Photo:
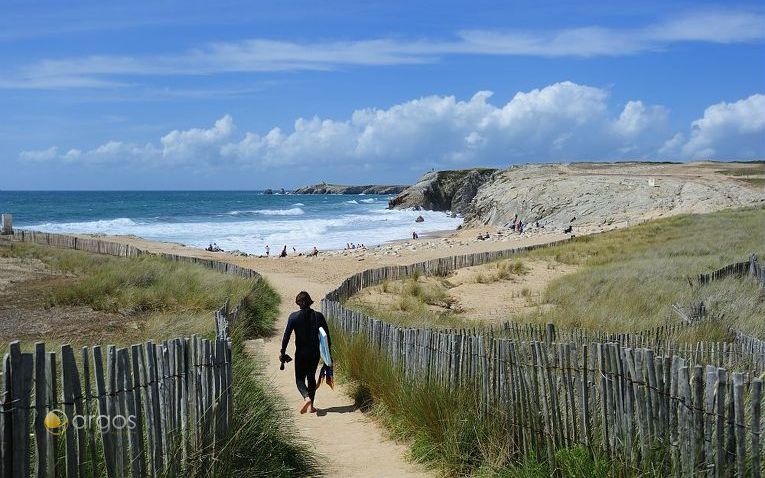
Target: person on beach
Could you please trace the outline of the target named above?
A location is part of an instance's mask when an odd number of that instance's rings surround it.
[[[265,248],[265,253],[266,257],[269,257],[270,255],[270,249],[269,245],[266,245]]]
[[[287,247],[285,244],[284,247],[280,255],[280,257],[287,257]]]
[[[322,313],[310,309],[313,302],[309,294],[305,291],[301,291],[296,297],[295,302],[301,309],[290,314],[283,338],[279,358],[281,362],[285,361],[286,350],[293,332],[295,333],[295,346],[294,359],[295,375],[297,388],[303,397],[304,403],[300,410],[301,415],[307,412],[317,412],[314,406],[315,392],[317,387],[316,374],[320,358],[319,339],[319,328],[323,327],[327,335],[327,343],[331,351],[331,339],[329,335],[329,329],[325,318]]]

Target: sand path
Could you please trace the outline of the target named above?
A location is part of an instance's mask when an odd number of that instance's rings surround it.
[[[406,446],[386,439],[384,430],[355,407],[353,399],[349,397],[345,386],[337,384],[333,391],[324,385],[317,391],[316,402],[319,413],[302,415],[297,412],[303,401],[296,389],[292,364],[288,364],[283,372],[279,370],[278,354],[280,349],[281,334],[266,339],[265,344],[258,346],[251,340],[249,350],[260,354],[266,362],[266,374],[291,411],[296,427],[301,430],[302,434],[330,464],[325,470],[328,476],[357,477],[395,477],[428,476],[422,468],[405,460]],[[277,329],[283,330],[290,312],[297,308],[294,304],[294,296],[301,290],[307,290],[316,301],[330,290],[330,284],[316,282],[282,273],[265,273],[265,277],[282,298]],[[287,352],[291,354],[294,346],[292,341]]]
[[[113,236],[106,239],[134,245],[153,252],[165,252],[190,256],[214,258],[249,267],[262,274],[282,299],[276,328],[277,334],[262,341],[248,341],[247,350],[265,362],[266,372],[276,392],[281,395],[302,435],[328,463],[324,469],[327,476],[350,477],[392,477],[427,476],[431,474],[425,468],[406,459],[407,445],[390,440],[382,427],[354,407],[353,401],[348,395],[347,387],[338,384],[333,391],[324,386],[318,391],[316,400],[320,413],[300,415],[298,411],[302,401],[294,382],[294,369],[289,363],[284,371],[280,371],[278,358],[281,342],[281,335],[290,312],[296,309],[294,298],[299,291],[306,289],[314,299],[317,307],[320,299],[349,276],[364,269],[395,264],[408,264],[433,258],[481,251],[496,250],[558,240],[565,236],[558,234],[513,237],[495,241],[466,242],[461,239],[474,237],[478,232],[467,230],[456,234],[447,242],[442,238],[420,240],[413,246],[399,243],[397,255],[391,255],[383,250],[374,250],[344,254],[331,253],[312,258],[303,257],[273,258],[242,257],[205,251],[176,244],[154,242],[135,237]],[[287,352],[294,350],[292,342]]]

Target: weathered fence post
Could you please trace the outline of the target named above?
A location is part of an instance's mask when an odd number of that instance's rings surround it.
[[[2,214],[1,216],[2,228],[0,228],[0,235],[13,235],[12,218],[12,214]]]

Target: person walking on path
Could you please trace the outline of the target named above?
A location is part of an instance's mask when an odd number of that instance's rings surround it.
[[[315,393],[317,387],[316,382],[316,371],[320,360],[319,330],[322,326],[327,334],[328,345],[331,351],[331,340],[326,320],[322,313],[310,309],[313,302],[309,294],[305,291],[301,291],[297,296],[295,302],[301,309],[290,314],[283,338],[279,358],[282,363],[287,361],[286,350],[293,332],[295,333],[295,353],[294,361],[296,384],[298,390],[304,398],[304,403],[299,413],[303,414],[309,411],[313,413],[317,411],[314,407]]]

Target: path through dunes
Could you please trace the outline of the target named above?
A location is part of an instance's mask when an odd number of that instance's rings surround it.
[[[265,374],[285,401],[292,414],[295,425],[323,458],[330,461],[326,471],[328,476],[349,477],[392,477],[427,476],[422,467],[408,462],[404,458],[406,446],[389,441],[384,430],[358,410],[342,385],[336,384],[334,391],[324,384],[317,390],[316,403],[319,413],[301,415],[298,411],[303,401],[295,386],[293,363],[287,364],[284,371],[280,371],[278,358],[283,330],[290,312],[297,309],[293,299],[300,290],[307,290],[316,302],[314,306],[318,308],[319,300],[331,289],[328,284],[307,281],[289,274],[277,273],[265,273],[265,277],[282,299],[277,327],[280,332],[267,339],[263,346],[257,348],[253,340],[248,343],[248,351],[255,353],[261,352],[266,364]],[[294,336],[287,351],[291,356],[294,349]]]
[[[137,246],[148,251],[222,260],[257,270],[281,297],[280,315],[275,326],[277,333],[258,346],[256,341],[248,342],[248,351],[265,360],[265,374],[271,381],[275,390],[284,400],[302,436],[313,445],[315,452],[328,462],[325,470],[327,476],[348,477],[383,477],[430,476],[425,468],[406,460],[407,445],[388,440],[386,431],[380,425],[356,410],[344,387],[336,385],[334,392],[323,385],[317,393],[317,408],[327,413],[301,415],[298,411],[302,401],[294,383],[294,369],[290,363],[280,372],[278,358],[282,335],[289,313],[297,308],[293,301],[300,290],[308,290],[318,307],[321,299],[347,277],[365,269],[387,265],[402,265],[443,256],[516,247],[559,240],[562,235],[551,234],[532,237],[520,237],[508,242],[490,242],[444,247],[438,239],[418,241],[418,250],[403,250],[400,256],[391,256],[372,251],[363,261],[354,256],[323,255],[313,258],[291,256],[283,259],[232,256],[183,246],[178,244],[154,242],[134,237],[120,236],[108,236],[103,239]],[[288,349],[288,354],[294,350],[293,341]],[[429,243],[435,244],[432,248],[422,247]],[[467,231],[472,236],[476,231]]]

